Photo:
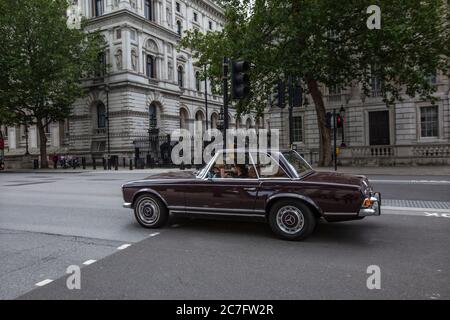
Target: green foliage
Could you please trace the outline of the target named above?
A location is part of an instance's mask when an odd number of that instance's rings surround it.
[[[204,34],[195,31],[187,32],[181,43],[182,47],[193,49],[200,65],[208,64],[208,75],[216,84],[220,83],[222,61],[224,56],[245,59],[252,63],[252,97],[238,105],[238,112],[261,111],[266,105],[268,96],[276,80],[291,74],[329,86],[346,87],[355,81],[361,83],[364,93],[368,95],[372,77],[381,79],[383,97],[386,104],[392,105],[405,94],[412,96],[417,95],[430,100],[436,87],[429,84],[428,77],[438,70],[449,71],[449,51],[448,10],[444,1],[398,0],[361,1],[357,0],[340,1],[330,0],[257,0],[251,1],[221,0],[226,12],[227,23],[222,32],[211,32]],[[369,16],[366,11],[372,3],[381,7],[381,30],[368,30],[366,23]]]
[[[0,0],[0,101],[0,116],[19,123],[23,122],[25,117],[34,122],[26,122],[30,124],[40,122],[45,127],[49,122],[62,120],[70,116],[71,106],[75,100],[83,95],[83,91],[80,81],[83,75],[90,74],[99,68],[98,54],[103,45],[102,39],[98,33],[86,33],[81,30],[67,28],[67,18],[65,14],[70,2],[66,0],[29,0],[25,1],[7,0]]]

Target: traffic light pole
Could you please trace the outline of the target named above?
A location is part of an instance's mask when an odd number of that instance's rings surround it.
[[[288,109],[289,113],[289,148],[292,149],[293,147],[293,109],[294,105],[293,92],[293,80],[292,76],[289,76],[288,84],[289,86],[288,90],[289,94],[289,105]]]
[[[224,57],[223,66],[223,106],[224,120],[223,137],[224,145],[223,143],[224,149],[227,149],[227,144],[226,133],[228,129],[229,125],[228,120],[229,122],[228,115],[228,81],[229,63],[229,59],[226,57]]]
[[[336,109],[333,109],[333,127],[334,151],[333,150],[334,158],[334,168],[336,172],[337,170],[337,118]]]
[[[206,130],[208,130],[208,116],[209,118],[208,111],[208,95],[207,72],[207,67],[205,64],[204,68],[205,78],[204,85],[205,83],[205,107],[206,117],[206,121],[205,126],[206,124]]]

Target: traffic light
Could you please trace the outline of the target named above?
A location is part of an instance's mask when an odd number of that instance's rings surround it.
[[[303,95],[301,83],[296,83],[293,89],[293,107],[299,107],[302,105],[303,101],[302,102]]]
[[[337,114],[336,119],[336,127],[338,128],[342,128],[343,126],[343,119],[341,115],[339,114]]]
[[[242,99],[248,96],[250,92],[250,79],[248,73],[250,69],[250,64],[246,61],[240,60],[242,61],[233,61],[232,64],[231,76],[232,80],[232,95],[233,99]]]
[[[332,128],[332,118],[333,116],[331,112],[327,112],[326,115],[326,127],[328,128]]]
[[[286,87],[285,82],[281,80],[279,80],[276,85],[274,96],[274,101],[279,108],[284,108],[286,104],[286,93],[285,95]]]

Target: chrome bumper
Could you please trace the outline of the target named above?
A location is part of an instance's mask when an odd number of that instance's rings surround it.
[[[123,207],[126,208],[131,209],[132,207],[132,203],[123,203]]]
[[[361,217],[372,216],[380,216],[381,212],[381,194],[377,192],[372,195],[371,196],[371,200],[374,200],[373,204],[369,207],[362,207],[357,215]]]

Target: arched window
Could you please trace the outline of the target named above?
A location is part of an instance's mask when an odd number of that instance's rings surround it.
[[[145,18],[152,21],[153,19],[153,17],[152,0],[144,0],[144,10]]]
[[[246,129],[250,129],[251,127],[251,120],[249,117],[246,121]]]
[[[240,129],[242,125],[242,122],[241,117],[237,117],[236,120],[236,129]]]
[[[211,116],[211,128],[213,129],[217,129],[217,125],[218,117],[217,113],[213,113]]]
[[[177,32],[180,37],[182,34],[182,24],[180,20],[177,20],[176,25],[177,23]]]
[[[153,102],[149,107],[149,124],[150,128],[156,128],[158,124],[157,121],[157,108],[155,104]]]
[[[184,71],[182,66],[179,66],[177,70],[178,76],[178,84],[182,89],[184,86]]]
[[[188,129],[188,113],[185,108],[181,108],[180,111],[180,129]]]
[[[152,78],[156,78],[156,59],[151,55],[147,55],[146,70],[147,77]]]
[[[205,128],[204,125],[204,116],[203,112],[199,110],[195,115],[195,120],[194,127],[196,133],[198,129],[200,131],[203,133]]]
[[[97,126],[99,129],[107,127],[106,126],[106,109],[105,105],[101,102],[100,101],[97,105]]]
[[[196,90],[199,91],[201,91],[201,85],[200,72],[197,71],[195,75],[196,86]]]

